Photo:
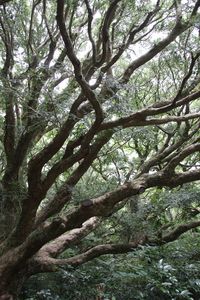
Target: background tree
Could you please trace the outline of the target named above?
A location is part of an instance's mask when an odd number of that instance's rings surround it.
[[[175,240],[182,234],[200,225],[200,220],[191,217],[198,214],[198,203],[191,201],[184,218],[174,218],[177,209],[165,199],[161,208],[165,220],[157,217],[161,197],[160,190],[170,194],[171,190],[200,179],[199,158],[199,82],[199,11],[200,1],[154,1],[147,3],[143,1],[69,1],[59,0],[54,2],[42,1],[1,1],[0,36],[1,64],[1,122],[3,128],[1,134],[1,209],[0,288],[2,300],[8,293],[16,297],[27,278],[40,272],[52,272],[64,265],[76,267],[103,254],[114,254],[132,251],[143,245],[159,246]],[[124,223],[129,212],[132,216],[131,224],[121,224],[126,235],[119,231],[114,240],[109,236],[110,226],[102,226],[111,215],[122,214]],[[99,234],[99,243],[89,243],[89,247],[81,247],[66,258],[62,258],[62,253],[88,236],[97,226],[108,232]],[[146,215],[145,226],[140,217],[140,204],[144,199],[154,201],[155,210]],[[129,200],[131,208],[126,207]]]

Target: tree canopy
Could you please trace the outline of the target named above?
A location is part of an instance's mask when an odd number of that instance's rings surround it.
[[[27,278],[40,272],[54,272],[62,266],[77,267],[101,255],[131,252],[143,246],[160,246],[176,240],[184,233],[200,226],[198,202],[200,172],[199,163],[200,139],[199,135],[200,119],[199,107],[200,87],[200,42],[199,11],[200,1],[141,1],[59,0],[55,1],[37,0],[32,1],[2,0],[0,4],[0,84],[1,160],[0,213],[0,297],[16,297]],[[74,245],[80,245],[74,253],[69,251]],[[91,235],[95,230],[97,236],[93,241]],[[118,228],[113,238],[112,233],[114,227]]]

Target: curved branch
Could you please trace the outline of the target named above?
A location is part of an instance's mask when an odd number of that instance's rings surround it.
[[[103,77],[102,76],[102,72],[104,73],[108,71],[118,60],[131,43],[134,42],[134,37],[135,39],[136,34],[143,30],[143,29],[149,25],[149,23],[157,12],[159,11],[159,0],[156,5],[154,10],[149,12],[142,23],[135,28],[135,29],[130,31],[127,42],[123,44],[122,45],[119,49],[118,51],[105,66],[101,68],[101,72],[99,76]],[[99,79],[96,81],[100,81],[100,77]]]
[[[176,240],[183,234],[192,229],[196,228],[200,226],[200,221],[196,221],[186,224],[182,224],[180,225],[176,228],[167,234],[162,237],[162,242],[163,244],[171,242]]]
[[[143,245],[144,242],[141,241],[140,243],[122,244],[104,244],[95,246],[89,250],[83,253],[67,259],[53,259],[49,258],[48,260],[50,264],[57,265],[70,265],[74,267],[76,267],[94,259],[102,255],[113,254],[120,254],[134,251],[139,247],[137,246]]]
[[[65,25],[64,14],[64,0],[57,0],[57,21],[60,31],[62,37],[66,48],[66,51],[67,55],[71,62],[74,68],[74,71],[75,77],[77,81],[81,87],[84,94],[87,98],[93,107],[95,111],[96,117],[96,121],[94,127],[98,126],[103,120],[104,119],[104,115],[100,104],[95,94],[90,87],[84,78],[82,73],[81,64],[74,51],[74,49],[70,38]]]
[[[143,65],[149,61],[164,49],[176,39],[176,38],[190,27],[191,27],[193,18],[196,14],[200,5],[200,1],[197,1],[194,8],[190,18],[187,22],[183,23],[181,23],[181,19],[179,15],[177,18],[176,23],[173,29],[166,38],[165,38],[152,47],[147,53],[141,56],[131,63],[124,73],[121,79],[121,83],[123,84],[128,82],[131,76],[135,70]]]
[[[92,54],[93,64],[97,63],[96,62],[96,45],[93,38],[92,33],[92,27],[93,15],[92,10],[91,8],[88,0],[84,0],[85,4],[87,8],[88,14],[88,33],[89,39],[91,43],[92,47],[92,52],[93,52]]]
[[[179,154],[172,158],[171,161],[170,160],[168,164],[165,168],[164,171],[167,172],[174,172],[174,170],[179,163],[187,157],[192,154],[200,151],[200,143],[197,143],[190,145],[186,147],[181,151],[180,150]]]
[[[36,225],[40,224],[42,222],[51,216],[59,212],[64,206],[71,198],[71,196],[73,188],[78,182],[83,175],[88,169],[96,158],[98,154],[101,149],[108,141],[111,137],[113,133],[112,131],[108,131],[98,138],[94,144],[90,147],[89,152],[83,160],[79,165],[72,173],[66,181],[60,188],[59,190],[55,196],[38,214],[36,221]]]
[[[13,264],[20,264],[25,259],[29,258],[37,252],[44,245],[50,241],[58,237],[65,232],[82,226],[83,223],[94,216],[108,216],[112,212],[115,205],[123,200],[139,193],[143,193],[148,188],[157,186],[160,187],[175,187],[184,183],[195,181],[200,179],[200,170],[196,170],[192,171],[186,172],[180,174],[176,174],[172,177],[164,172],[159,172],[149,175],[145,174],[131,182],[128,182],[118,188],[114,191],[106,193],[99,197],[85,201],[74,211],[62,218],[55,218],[48,224],[44,224],[31,233],[29,235],[27,239],[20,245],[21,239],[18,235],[17,240],[11,236],[1,244],[2,253],[6,250],[11,248],[15,245],[19,245],[16,249],[15,247],[14,252],[20,254],[20,260],[19,258],[11,262]],[[3,261],[6,257],[2,257]],[[22,231],[19,232],[21,235]]]
[[[138,249],[142,245],[146,245],[155,246],[164,245],[167,243],[172,242],[176,240],[183,234],[187,232],[192,229],[196,228],[200,226],[200,221],[195,221],[193,222],[179,225],[173,230],[164,236],[163,236],[161,240],[154,239],[150,239],[146,236],[142,236],[139,240],[128,244],[104,244],[95,246],[83,253],[70,258],[64,259],[54,259],[50,257],[46,258],[48,265],[70,265],[76,267],[94,259],[102,255],[113,254],[120,254],[134,251]]]
[[[131,118],[130,116],[118,119],[118,120],[113,121],[105,123],[104,123],[100,126],[99,130],[101,130],[118,127],[118,126],[122,126],[122,128],[127,128],[135,126],[140,126],[159,125],[174,122],[180,123],[181,122],[186,122],[186,121],[200,118],[200,113],[193,114],[189,114],[182,116],[171,116],[159,119],[156,118],[144,119],[143,115],[138,112],[135,112],[137,113],[131,115]]]
[[[154,155],[142,164],[140,168],[142,174],[143,173],[148,173],[151,167],[158,164],[164,162],[162,161],[166,162],[166,160],[171,158],[172,155],[172,157],[176,156],[176,153],[174,153],[177,149],[181,149],[180,148],[184,143],[190,139],[198,132],[199,128],[193,130],[189,135],[188,132],[187,126],[186,128],[181,138],[181,139],[169,146],[169,142],[172,136],[171,134],[168,136],[166,141],[162,148]]]
[[[122,0],[115,0],[113,1],[112,1],[106,13],[105,14],[105,18],[103,24],[101,33],[102,37],[102,48],[103,48],[101,57],[99,61],[97,62],[96,66],[98,67],[102,65],[105,61],[107,57],[109,50],[108,52],[109,40],[109,28],[114,18],[118,3]]]

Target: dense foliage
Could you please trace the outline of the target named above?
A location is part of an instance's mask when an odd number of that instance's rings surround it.
[[[25,289],[20,299],[78,299],[96,299],[98,295],[106,299],[126,299],[131,300],[150,299],[154,299],[158,300],[163,299],[169,300],[176,299],[198,300],[200,296],[200,281],[199,276],[200,266],[199,262],[195,259],[199,246],[199,233],[194,233],[192,237],[188,237],[165,247],[153,248],[147,247],[139,249],[136,253],[125,254],[117,257],[111,256],[102,258],[82,266],[76,270],[70,269],[62,269],[55,274],[34,276],[28,281]],[[194,244],[194,237],[197,241]]]
[[[91,299],[101,292],[108,299],[148,299],[152,297],[160,299],[192,299],[199,296],[198,266],[198,240],[200,187],[198,182],[200,178],[199,158],[200,154],[199,119],[200,77],[199,0],[140,1],[60,0],[55,1],[37,0],[0,0],[0,121],[1,125],[0,134],[1,177],[0,194],[0,299],[17,299],[25,282],[32,276],[35,290],[38,273],[53,273],[40,277],[50,286],[49,291],[41,286],[34,291],[39,299],[65,299]],[[26,286],[21,294],[31,294],[31,286]],[[75,284],[80,287],[75,291]]]

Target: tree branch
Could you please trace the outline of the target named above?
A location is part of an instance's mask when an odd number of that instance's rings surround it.
[[[95,94],[85,80],[83,76],[81,68],[81,64],[77,57],[76,57],[71,40],[66,29],[64,17],[64,0],[61,0],[57,1],[57,21],[60,31],[62,37],[66,48],[66,51],[67,55],[71,62],[74,68],[74,71],[75,77],[77,81],[81,87],[84,94],[87,98],[93,107],[96,115],[96,120],[94,125],[94,129],[103,121],[104,117],[102,109],[100,104]]]
[[[113,133],[112,131],[108,131],[97,139],[95,143],[90,147],[89,152],[82,161],[79,165],[72,173],[69,177],[60,188],[59,190],[53,199],[38,213],[36,221],[36,225],[40,224],[42,222],[51,216],[59,212],[70,199],[73,188],[78,182],[82,177],[91,165],[96,158],[98,154],[101,149],[108,141],[111,137]]]
[[[180,225],[176,228],[170,232],[166,234],[162,237],[162,244],[163,244],[175,241],[176,240],[183,234],[192,229],[196,228],[200,226],[200,221],[196,221],[186,224],[182,224]]]
[[[163,236],[161,240],[154,239],[150,239],[146,236],[143,236],[138,240],[128,244],[104,244],[95,246],[83,253],[70,258],[64,259],[53,259],[49,256],[47,259],[47,264],[52,265],[70,265],[76,267],[96,258],[102,255],[113,254],[120,254],[135,251],[141,246],[144,245],[158,246],[164,244],[175,241],[183,234],[187,232],[192,229],[196,228],[200,226],[200,221],[195,221],[193,222],[179,225],[179,226],[167,234]]]
[[[100,224],[100,218],[94,217],[92,217],[84,223],[83,224],[81,228],[77,228],[70,231],[69,232],[62,235],[53,241],[46,245],[41,248],[37,254],[37,256],[41,256],[48,255],[46,256],[56,257],[60,254],[65,250],[78,242],[79,242],[92,231]]]
[[[169,162],[168,164],[164,169],[165,172],[174,172],[174,170],[178,164],[188,156],[196,152],[200,151],[200,143],[195,143],[186,147],[181,151],[174,157]]]
[[[92,25],[93,17],[93,13],[88,0],[84,0],[87,10],[88,14],[88,36],[92,46],[92,57],[93,63],[95,66],[96,62],[96,45],[93,38],[92,33]]]
[[[155,45],[145,54],[141,56],[131,63],[124,73],[122,77],[120,82],[123,84],[128,82],[131,76],[135,70],[143,65],[147,62],[149,61],[164,49],[170,44],[181,34],[188,29],[191,25],[192,19],[196,14],[199,7],[200,6],[199,1],[197,1],[194,8],[190,18],[188,21],[183,24],[179,15],[177,19],[176,23],[173,29],[168,35],[168,36],[161,41],[159,42]]]
[[[102,255],[113,254],[120,254],[124,253],[131,252],[137,249],[138,246],[143,245],[143,244],[142,240],[140,244],[138,241],[138,244],[133,243],[129,244],[104,244],[95,246],[89,250],[83,253],[67,259],[53,259],[49,258],[49,263],[53,265],[70,265],[74,267],[76,267],[94,259]]]
[[[11,0],[0,0],[0,5],[3,5],[9,2],[11,2]]]
[[[155,118],[145,119],[145,121],[142,117],[142,112],[141,114],[137,112],[136,113],[130,116],[116,120],[111,122],[103,123],[99,129],[100,130],[108,129],[113,128],[120,126],[122,126],[122,128],[126,128],[130,127],[156,125],[166,124],[168,123],[175,122],[179,123],[181,122],[185,122],[189,120],[197,119],[200,117],[200,113],[193,114],[189,114],[182,116],[179,117],[175,116],[171,116],[159,119]],[[132,121],[130,120],[132,117]],[[128,123],[127,121],[128,118]]]
[[[172,102],[172,105],[174,105],[179,98],[180,98],[184,88],[187,82],[191,76],[193,72],[194,67],[196,62],[200,56],[200,52],[198,52],[194,57],[192,53],[191,56],[191,61],[188,72],[187,73],[184,77],[179,88],[176,96],[175,97]]]
[[[102,54],[100,59],[95,66],[98,67],[102,65],[106,60],[108,54],[109,38],[109,28],[114,18],[117,7],[117,4],[122,0],[115,0],[113,1],[112,1],[106,13],[105,14],[105,18],[103,24],[101,33],[102,39]]]

